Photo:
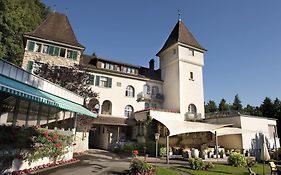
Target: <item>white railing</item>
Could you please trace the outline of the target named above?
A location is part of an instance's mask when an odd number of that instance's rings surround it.
[[[3,75],[23,83],[34,87],[49,93],[63,98],[76,103],[83,105],[84,101],[84,98],[60,86],[42,78],[38,76],[32,74],[8,62],[4,60],[0,59],[0,75]]]

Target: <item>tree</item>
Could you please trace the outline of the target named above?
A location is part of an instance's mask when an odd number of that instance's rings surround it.
[[[225,99],[221,99],[220,103],[219,104],[219,111],[227,111],[228,109],[228,104],[227,104]]]
[[[65,67],[51,66],[48,64],[44,64],[36,62],[35,61],[34,68],[34,73],[39,76],[44,78],[67,89],[75,93],[84,97],[85,98],[91,98],[96,97],[99,95],[93,91],[92,91],[90,86],[91,82],[89,81],[92,81],[89,74],[88,74],[84,71],[81,70],[79,66],[71,67]]]
[[[35,29],[46,17],[50,10],[39,0],[0,0],[0,57],[18,65],[20,65],[22,61],[24,51],[23,42],[23,34],[31,31]]]
[[[264,117],[268,117],[273,118],[274,116],[274,106],[271,99],[268,97],[266,97],[260,107],[260,109],[262,113],[262,114]]]
[[[90,84],[92,84],[93,83],[89,74],[88,74],[84,71],[78,66],[72,67],[67,67],[49,66],[51,65],[35,62],[34,66],[34,73],[39,76],[44,78],[69,90],[84,97],[86,99],[97,98],[98,94],[91,90]],[[87,117],[78,115],[77,122],[77,130],[79,131],[83,131],[83,138],[81,139],[84,139],[85,134],[90,128],[91,130],[93,118],[91,117]]]
[[[241,111],[242,110],[242,106],[241,101],[238,95],[239,94],[236,94],[234,100],[233,104],[232,105],[232,109],[237,111]]]
[[[277,97],[274,101],[273,105],[274,107],[274,118],[279,119],[280,121],[281,117],[281,102]]]
[[[205,112],[208,113],[214,112],[217,111],[217,106],[215,102],[216,101],[210,100],[209,101],[206,105],[205,103]]]

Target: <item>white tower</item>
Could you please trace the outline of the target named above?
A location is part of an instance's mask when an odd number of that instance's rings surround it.
[[[203,74],[202,70],[204,63],[204,53],[207,51],[200,45],[189,31],[181,20],[179,20],[172,31],[161,50],[156,54],[160,59],[161,78],[164,81],[163,86],[164,95],[165,99],[163,105],[164,108],[169,108],[176,109],[180,110],[180,113],[190,117],[195,116],[200,117],[204,117],[204,99],[203,78]]]

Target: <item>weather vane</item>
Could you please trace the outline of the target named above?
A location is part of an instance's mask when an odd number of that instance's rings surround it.
[[[178,20],[181,21],[181,10],[180,9],[176,10],[178,11]]]

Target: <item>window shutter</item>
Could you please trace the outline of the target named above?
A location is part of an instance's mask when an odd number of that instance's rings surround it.
[[[111,88],[112,86],[112,78],[108,78],[108,87]]]
[[[27,66],[27,71],[31,73],[33,68],[33,64],[34,62],[30,60],[29,59]]]
[[[89,75],[89,83],[90,85],[94,85],[94,75]]]
[[[28,43],[28,50],[30,51],[34,51],[35,43],[36,42],[30,41]]]
[[[58,47],[54,47],[54,55],[57,56],[59,55],[59,48]]]
[[[95,86],[99,86],[100,78],[100,76],[96,76],[96,79]]]
[[[73,51],[73,57],[71,57],[75,60],[77,60],[77,51]]]
[[[53,55],[54,51],[54,46],[49,46],[48,54],[51,55]]]

